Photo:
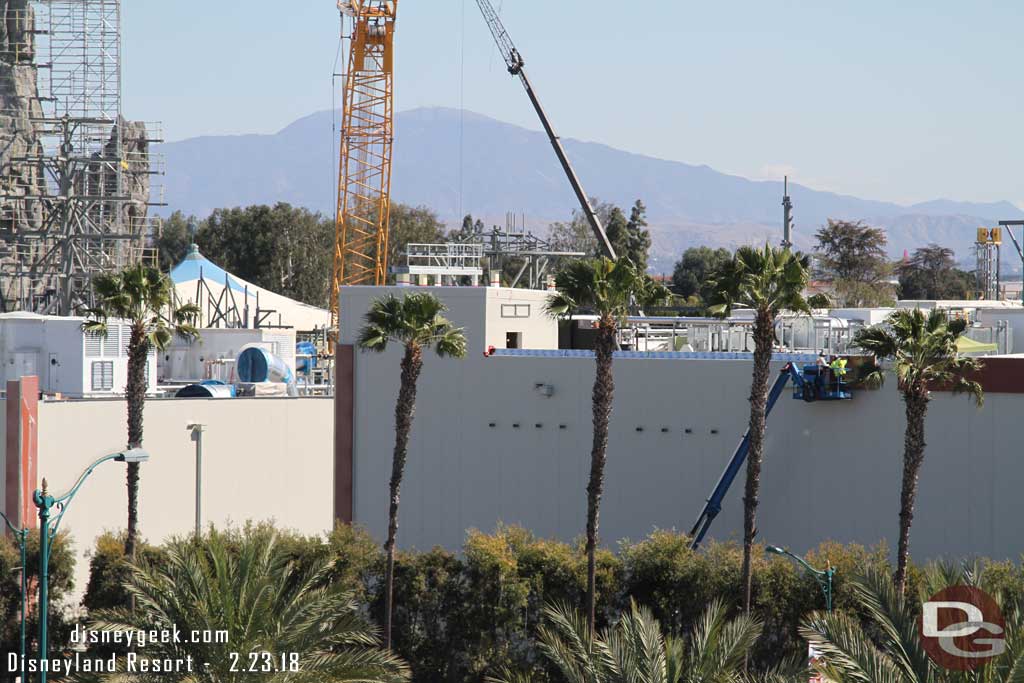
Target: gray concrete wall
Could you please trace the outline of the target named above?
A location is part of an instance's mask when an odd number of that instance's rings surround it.
[[[243,523],[248,520],[275,520],[280,526],[314,534],[330,529],[333,523],[333,454],[332,437],[333,401],[319,398],[265,398],[257,399],[172,399],[147,401],[145,412],[145,446],[152,458],[141,466],[139,507],[141,536],[157,543],[172,535],[187,534],[194,528],[195,472],[194,445],[185,426],[190,422],[205,422],[203,469],[203,524]],[[67,490],[81,471],[96,458],[125,447],[125,404],[123,400],[41,402],[39,406],[39,471],[55,493]],[[87,553],[103,530],[123,530],[128,522],[124,464],[109,461],[95,470],[70,505],[61,528],[71,531],[79,560],[75,574],[77,594],[84,593],[88,576]]]
[[[590,395],[593,378],[592,358],[471,357],[462,362],[428,357],[423,372],[402,501],[399,541],[402,547],[461,546],[467,527],[491,530],[500,522],[521,524],[542,535],[570,540],[583,532],[591,434]],[[747,421],[750,361],[623,359],[615,362],[616,396],[610,439],[606,493],[601,512],[601,537],[608,546],[624,538],[639,539],[655,528],[689,529],[739,441]],[[859,393],[852,402],[806,404],[784,395],[769,421],[759,520],[760,540],[803,550],[827,539],[873,544],[883,540],[895,546],[903,437],[903,407],[893,383],[878,391]],[[1014,558],[1024,552],[1020,521],[1024,514],[1021,416],[1024,412],[1024,394],[991,394],[980,411],[962,397],[936,393],[928,419],[928,441],[911,549],[917,558],[978,554]],[[379,355],[356,354],[355,393],[354,517],[381,539],[385,532],[394,402],[398,387],[398,352]],[[710,533],[715,539],[740,538],[742,473]],[[554,385],[555,394],[547,399],[535,391],[536,382]]]

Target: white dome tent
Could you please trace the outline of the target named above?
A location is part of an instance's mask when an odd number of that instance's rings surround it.
[[[203,256],[196,245],[192,244],[189,253],[170,273],[179,304],[196,303],[201,309],[198,327],[215,328],[268,328],[281,327],[304,331],[324,329],[331,323],[329,310],[302,303],[247,282],[228,272]]]

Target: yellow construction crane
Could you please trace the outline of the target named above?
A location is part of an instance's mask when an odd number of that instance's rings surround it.
[[[348,58],[342,102],[339,179],[333,273],[330,296],[332,334],[337,334],[339,288],[344,285],[380,285],[386,283],[393,135],[393,90],[394,56],[393,47],[398,0],[338,0],[337,7],[351,23]]]

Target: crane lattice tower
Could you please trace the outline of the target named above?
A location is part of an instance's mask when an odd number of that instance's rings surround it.
[[[352,23],[342,103],[339,179],[334,260],[330,302],[332,329],[336,335],[338,320],[338,291],[341,286],[366,284],[381,285],[386,280],[393,136],[393,90],[394,56],[393,50],[397,0],[340,0],[337,6]]]

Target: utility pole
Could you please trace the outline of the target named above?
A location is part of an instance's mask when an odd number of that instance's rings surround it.
[[[793,217],[792,214],[792,202],[788,192],[788,176],[784,176],[784,194],[782,204],[784,211],[784,236],[781,247],[789,249],[793,247],[792,238]]]

